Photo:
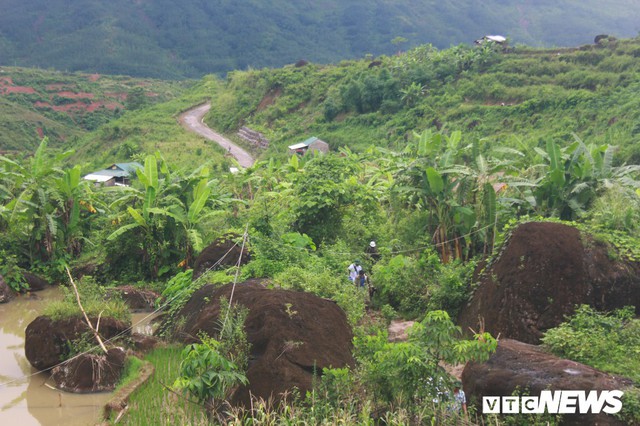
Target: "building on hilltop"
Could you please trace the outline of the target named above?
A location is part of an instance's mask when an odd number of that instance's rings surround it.
[[[507,40],[507,38],[501,35],[486,35],[482,38],[474,41],[475,44],[480,45],[488,42],[500,44],[506,44]]]

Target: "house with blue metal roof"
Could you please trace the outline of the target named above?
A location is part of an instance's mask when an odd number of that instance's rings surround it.
[[[136,172],[138,168],[142,169],[143,167],[139,162],[131,162],[129,163],[115,163],[105,169],[91,173],[83,177],[83,179],[95,182],[96,186],[130,186],[130,179]]]
[[[291,153],[305,154],[308,151],[319,151],[324,153],[329,152],[329,147],[328,143],[314,136],[302,142],[289,146],[288,147]]]

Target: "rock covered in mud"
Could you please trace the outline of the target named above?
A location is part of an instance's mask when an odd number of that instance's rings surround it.
[[[468,363],[462,374],[463,387],[468,400],[476,402],[481,407],[483,396],[510,396],[518,389],[523,395],[538,396],[542,390],[582,390],[586,391],[623,390],[632,384],[631,380],[610,375],[580,363],[560,358],[545,352],[540,347],[509,339],[501,339],[495,352],[486,363]],[[603,414],[563,415],[562,425],[625,425],[611,415]]]
[[[22,274],[26,283],[28,286],[29,291],[41,291],[47,288],[51,285],[48,281],[40,276],[27,271],[24,271]]]
[[[15,293],[14,292],[5,281],[2,275],[0,275],[0,303],[6,303],[10,301],[15,297]]]
[[[112,391],[115,387],[120,379],[125,364],[126,356],[124,349],[120,348],[110,348],[106,354],[102,353],[101,354],[91,353],[79,355],[53,368],[51,377],[57,388],[68,392],[77,393],[86,393],[93,392]]]
[[[562,323],[567,315],[571,315],[579,304],[589,304],[597,310],[608,311],[630,305],[636,306],[636,314],[640,314],[640,263],[612,260],[606,245],[570,226],[547,222],[529,222],[521,225],[514,230],[499,256],[480,277],[480,283],[468,305],[461,311],[458,323],[466,332],[470,327],[478,331],[478,317],[484,318],[486,331],[536,345],[545,331]]]
[[[244,306],[250,310],[244,325],[248,341],[251,345],[248,373],[249,386],[241,386],[231,397],[232,404],[250,406],[250,396],[279,401],[283,394],[297,388],[303,396],[311,388],[314,372],[320,374],[325,367],[339,368],[354,365],[352,354],[352,332],[344,312],[333,302],[308,293],[265,288],[257,279],[236,285],[232,303]],[[218,332],[218,320],[220,316],[220,297],[229,299],[233,285],[218,287],[208,285],[196,291],[178,315],[178,322],[185,325],[176,336],[181,342],[190,343],[197,341],[196,337],[201,330],[211,336],[216,336]]]
[[[238,264],[238,260],[240,257],[240,265],[244,265],[249,261],[250,257],[246,247],[242,251],[242,245],[241,243],[242,237],[237,235],[226,235],[217,239],[203,250],[195,260],[194,265],[193,280],[197,279],[209,269],[214,269],[220,266],[234,266]],[[237,239],[241,242],[236,244]]]
[[[55,366],[68,357],[72,342],[91,332],[84,319],[80,316],[57,320],[53,320],[47,316],[39,316],[26,327],[25,334],[25,354],[27,359],[33,367],[39,370],[45,370]],[[100,319],[99,333],[105,339],[129,333],[129,325],[123,322],[112,318],[105,317]],[[90,318],[92,324],[96,324],[98,318]]]
[[[150,312],[154,310],[155,301],[160,297],[160,294],[150,290],[142,289],[128,285],[126,286],[116,287],[108,290],[107,295],[108,296],[115,294],[119,295],[122,299],[133,312]]]

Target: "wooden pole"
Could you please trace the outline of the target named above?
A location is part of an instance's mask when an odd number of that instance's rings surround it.
[[[109,352],[108,351],[101,338],[99,335],[97,328],[94,328],[89,319],[81,303],[80,298],[79,292],[67,266],[65,268],[76,296],[77,303],[89,327],[90,328],[99,344],[105,353]]]

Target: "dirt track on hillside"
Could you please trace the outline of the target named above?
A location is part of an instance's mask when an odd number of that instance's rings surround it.
[[[179,121],[185,128],[202,136],[209,140],[214,141],[233,156],[241,167],[251,167],[255,160],[248,152],[236,145],[228,139],[214,131],[204,124],[203,119],[204,115],[208,112],[211,107],[211,103],[208,103],[194,107],[180,115]]]

